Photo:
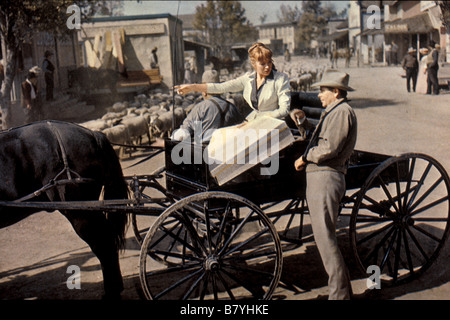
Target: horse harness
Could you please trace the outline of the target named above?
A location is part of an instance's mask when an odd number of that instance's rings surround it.
[[[84,183],[93,182],[94,179],[87,178],[83,178],[76,172],[70,169],[67,156],[66,150],[60,133],[58,129],[48,120],[47,123],[58,142],[59,147],[64,167],[57,175],[41,188],[29,194],[14,201],[15,202],[22,202],[39,196],[45,191],[51,202],[55,198],[52,190],[55,186],[57,188],[61,201],[65,201],[65,187],[67,184]],[[67,178],[60,177],[65,173]]]

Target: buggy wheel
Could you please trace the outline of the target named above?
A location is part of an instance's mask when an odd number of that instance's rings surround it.
[[[146,298],[155,300],[160,299],[179,300],[196,299],[201,300],[270,299],[281,277],[282,255],[280,242],[275,228],[268,217],[253,203],[237,195],[223,192],[204,192],[187,197],[177,202],[167,209],[153,224],[144,240],[140,254],[140,280]]]
[[[129,177],[129,185],[134,199],[139,201],[141,205],[150,205],[161,210],[162,212],[175,202],[167,193],[164,180],[165,167],[163,166],[149,175],[136,177]],[[131,222],[136,241],[141,245],[145,236],[154,220],[154,217],[141,214],[137,215],[135,214],[131,214]]]
[[[367,179],[361,190],[353,208],[350,226],[350,236],[354,254],[363,272],[367,274],[368,267],[374,265],[379,267],[382,282],[386,284],[400,284],[413,279],[422,274],[435,261],[447,239],[450,231],[449,223],[450,219],[450,180],[444,168],[435,160],[427,155],[417,154],[407,154],[390,158],[378,166]]]

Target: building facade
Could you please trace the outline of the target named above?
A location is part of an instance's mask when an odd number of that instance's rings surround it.
[[[169,14],[157,14],[153,15],[119,16],[93,18],[83,23],[82,29],[77,33],[82,55],[80,59],[83,66],[99,68],[118,68],[114,65],[104,65],[107,61],[101,54],[111,54],[117,59],[119,71],[122,67],[128,71],[140,71],[150,69],[152,50],[156,47],[160,73],[163,78],[163,82],[168,88],[176,84],[182,83],[184,76],[183,72],[184,60],[184,49],[181,20]]]
[[[292,22],[290,23],[274,23],[264,24],[256,26],[258,33],[258,41],[270,46],[271,50],[276,54],[283,54],[286,49],[293,53],[299,49],[296,40],[296,36],[297,22]]]
[[[349,21],[349,42],[353,44],[359,56],[358,62],[364,64],[382,64],[399,63],[410,47],[415,48],[419,59],[419,49],[428,46],[431,40],[439,44],[445,53],[440,56],[448,62],[449,42],[449,32],[443,27],[440,8],[435,1],[350,1],[348,21]]]

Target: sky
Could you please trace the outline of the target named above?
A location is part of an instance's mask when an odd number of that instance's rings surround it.
[[[124,11],[124,15],[136,15],[153,14],[168,13],[174,16],[177,16],[177,9],[179,15],[186,14],[195,14],[195,8],[206,1],[195,1],[191,0],[173,1],[167,1],[144,0],[139,3],[134,0],[130,0],[125,2]],[[265,23],[269,23],[278,22],[277,14],[281,5],[281,4],[290,5],[293,9],[296,4],[298,8],[301,9],[301,1],[240,1],[245,10],[245,14],[247,18],[253,25],[257,25],[261,24],[259,17],[260,17],[264,14],[268,14]],[[338,12],[347,6],[348,1],[322,1],[324,4],[328,2],[333,4]]]

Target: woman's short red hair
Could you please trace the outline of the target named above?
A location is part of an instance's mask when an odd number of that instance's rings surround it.
[[[256,62],[257,61],[263,62],[267,61],[271,61],[273,63],[272,57],[273,55],[272,51],[265,45],[262,43],[258,42],[253,44],[248,51],[250,60],[252,64]]]

